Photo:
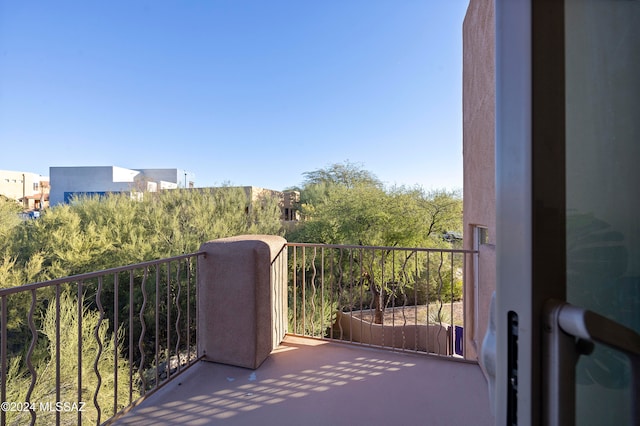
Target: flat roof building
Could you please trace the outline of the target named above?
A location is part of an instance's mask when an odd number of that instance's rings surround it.
[[[182,178],[186,183],[186,177],[191,174],[181,169],[174,168],[168,169],[130,169],[114,166],[75,166],[73,167],[50,167],[50,174],[51,186],[50,201],[52,206],[57,204],[68,203],[73,197],[85,195],[103,195],[107,193],[139,193],[147,191],[152,192],[165,189],[174,189],[182,186]],[[192,186],[194,182],[188,182]]]
[[[36,173],[17,171],[0,170],[0,194],[22,203],[24,209],[28,210],[38,209],[46,207],[49,195],[49,178]]]

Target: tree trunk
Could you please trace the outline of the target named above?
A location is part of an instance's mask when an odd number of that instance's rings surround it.
[[[374,324],[384,324],[384,289],[379,289],[373,284],[371,284],[371,288],[373,295],[375,313],[374,318]]]

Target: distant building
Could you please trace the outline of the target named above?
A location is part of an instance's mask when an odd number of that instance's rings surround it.
[[[74,197],[86,195],[103,195],[109,193],[128,193],[134,196],[146,191],[153,192],[160,190],[182,187],[187,183],[187,177],[192,175],[180,169],[130,169],[114,166],[81,166],[79,167],[50,167],[50,180],[51,184],[50,201],[51,205],[71,202]],[[188,185],[193,188],[193,182],[189,180]]]
[[[297,191],[279,191],[251,186],[244,186],[242,187],[249,201],[249,208],[253,208],[260,199],[271,198],[277,198],[279,206],[281,210],[281,220],[287,222],[299,220],[299,217],[297,204],[300,199],[300,193]]]
[[[299,211],[300,195],[300,191],[283,191],[283,203],[282,207],[283,215],[283,220],[288,222],[291,221],[298,221],[300,218]]]
[[[49,199],[49,178],[38,174],[29,172],[0,170],[0,194],[17,201],[20,202],[25,210],[38,210],[48,207]]]
[[[114,166],[82,166],[80,167],[50,167],[50,178],[51,184],[50,201],[52,206],[57,204],[68,203],[75,197],[96,195],[100,196],[109,193],[126,193],[137,198],[142,192],[156,192],[162,190],[182,188],[194,188],[194,182],[190,179],[192,174],[181,169],[130,169]],[[297,221],[299,218],[297,205],[300,198],[300,193],[296,191],[278,191],[251,186],[238,187],[244,191],[248,199],[247,215],[261,199],[276,198],[281,210],[281,220],[286,222]]]

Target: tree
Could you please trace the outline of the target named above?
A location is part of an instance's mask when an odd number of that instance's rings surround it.
[[[364,171],[347,162],[305,174],[307,178],[301,189],[301,213],[303,220],[285,235],[289,241],[331,244],[382,247],[376,251],[366,251],[350,254],[343,258],[339,276],[333,278],[338,281],[343,277],[357,277],[357,289],[345,292],[341,290],[341,309],[351,309],[352,291],[367,295],[366,300],[376,311],[376,322],[382,322],[382,312],[387,304],[395,300],[417,303],[417,295],[446,295],[452,293],[458,282],[454,274],[420,277],[424,270],[438,270],[446,260],[427,257],[426,253],[408,250],[397,256],[383,247],[406,247],[451,248],[451,244],[443,240],[443,233],[451,231],[462,233],[462,201],[458,193],[443,190],[427,192],[420,187],[395,186],[387,189],[369,172]],[[384,273],[392,270],[403,271],[402,277],[392,277]],[[406,268],[409,261],[419,266],[413,268]],[[308,268],[312,266],[299,264],[297,268]],[[339,283],[339,289],[346,287]],[[415,296],[407,295],[408,290]]]
[[[307,187],[314,185],[321,184],[341,185],[348,188],[352,188],[359,185],[372,186],[382,188],[382,182],[372,173],[364,169],[358,164],[352,163],[347,160],[343,163],[335,163],[325,168],[303,173],[305,180],[302,186]]]
[[[212,239],[237,235],[261,233],[279,234],[281,230],[278,200],[272,197],[266,197],[257,201],[253,209],[248,209],[249,201],[242,188],[225,187],[212,189],[186,189],[167,190],[155,193],[146,192],[142,201],[133,200],[125,194],[111,194],[101,197],[81,197],[72,204],[56,206],[46,211],[38,220],[28,221],[13,229],[11,239],[0,236],[0,246],[7,245],[8,259],[14,260],[16,268],[25,268],[34,256],[42,256],[42,263],[39,273],[30,273],[31,278],[45,280],[154,259],[197,251],[201,244]],[[16,282],[12,285],[19,285],[25,282]]]
[[[81,321],[78,316],[77,301],[74,296],[62,293],[60,300],[59,312],[60,318],[60,402],[78,402],[77,383],[78,371],[81,367],[83,395],[82,402],[86,402],[82,418],[89,423],[96,423],[98,419],[98,412],[93,403],[94,393],[100,381],[100,387],[96,399],[101,409],[102,420],[114,414],[112,410],[113,406],[116,375],[113,365],[117,365],[117,375],[119,382],[117,412],[128,404],[129,379],[129,367],[128,360],[119,356],[122,340],[119,331],[115,331],[116,339],[108,330],[109,326],[107,320],[100,321],[99,314],[83,308]],[[39,424],[55,424],[55,410],[38,410],[38,403],[50,403],[56,401],[56,305],[53,301],[45,311],[42,319],[40,337],[43,341],[34,355],[32,361],[35,366],[36,378],[35,385],[29,400],[35,403]],[[7,401],[25,402],[32,378],[20,357],[11,358],[7,374]],[[31,419],[29,411],[7,412],[7,424],[27,424]],[[61,412],[62,424],[75,424],[77,420],[77,412]],[[78,345],[77,338],[80,321],[82,336],[82,366],[77,365],[78,353]],[[133,398],[138,396],[137,385],[133,384],[134,391]],[[95,373],[96,366],[100,374],[100,379]],[[118,363],[113,362],[117,355]],[[96,334],[100,340],[100,344],[96,339]]]
[[[10,241],[12,233],[21,220],[20,219],[19,214],[22,210],[20,204],[0,194],[0,254],[6,249],[7,241]]]
[[[290,241],[335,244],[349,244],[379,246],[412,247],[447,247],[441,236],[448,231],[462,232],[462,201],[455,193],[443,191],[426,192],[420,188],[393,187],[389,191],[375,186],[357,185],[351,188],[339,185],[324,188],[327,192],[321,197],[307,197],[308,202],[302,204],[300,208],[303,219],[287,236]],[[317,191],[319,184],[313,184],[310,191]]]
[[[197,251],[202,243],[212,239],[250,233],[280,233],[280,212],[277,198],[267,197],[258,200],[251,210],[247,208],[250,202],[242,188],[225,187],[214,189],[181,189],[144,194],[144,199],[136,200],[125,194],[111,194],[101,197],[80,197],[71,204],[54,206],[46,211],[36,220],[20,221],[11,206],[0,202],[0,216],[9,218],[0,222],[0,226],[9,224],[0,236],[0,288],[17,286],[38,281],[42,281]],[[24,351],[24,342],[30,340],[31,334],[26,323],[31,302],[29,291],[9,295],[7,328],[9,359],[18,359]],[[50,301],[54,299],[54,287],[39,289],[35,317],[45,312]],[[102,293],[106,318],[114,318],[113,290],[113,286]],[[138,306],[141,299],[141,277],[137,277],[132,302]],[[87,300],[83,302],[88,314],[95,313],[96,307]],[[120,289],[121,300],[129,300],[128,289]],[[121,318],[120,325],[128,325],[128,318]],[[154,325],[147,327],[152,336]],[[23,368],[18,361],[15,368]]]

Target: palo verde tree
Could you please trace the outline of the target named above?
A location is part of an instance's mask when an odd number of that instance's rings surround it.
[[[103,197],[84,197],[76,199],[69,204],[55,206],[47,210],[36,220],[20,221],[12,208],[0,203],[0,214],[4,218],[4,211],[11,220],[3,221],[0,230],[0,288],[15,286],[94,271],[197,251],[202,243],[212,239],[242,234],[261,233],[277,234],[281,233],[279,199],[264,197],[249,209],[250,200],[241,188],[225,187],[214,189],[180,189],[145,194],[140,198],[133,199],[125,194],[109,194]],[[24,371],[24,342],[30,341],[31,335],[27,322],[31,301],[29,292],[12,295],[9,305],[8,344],[10,359],[22,359],[14,367],[19,377]],[[142,276],[135,276],[134,295],[129,294],[128,285],[120,288],[118,308],[114,308],[113,284],[106,279],[101,297],[106,317],[112,319],[119,314],[119,324],[126,329],[129,319],[119,311],[126,312],[129,299],[134,306],[140,306]],[[43,330],[48,308],[54,298],[54,288],[39,289],[33,317],[39,330]],[[83,306],[89,316],[97,311],[94,286],[87,284]],[[155,310],[168,309],[164,306],[150,306],[143,314],[152,318]],[[101,326],[112,336],[117,333],[111,321]],[[148,320],[147,335],[154,336],[154,323]],[[50,356],[45,353],[38,361],[49,362]],[[149,298],[153,299],[155,290],[149,285]],[[122,351],[128,351],[127,342],[123,342]],[[176,318],[176,313],[172,312],[170,318]]]
[[[366,288],[371,305],[380,313],[389,303],[401,298],[403,303],[416,303],[418,296],[424,301],[429,293],[438,297],[456,284],[455,273],[428,278],[422,273],[426,270],[442,271],[447,259],[428,258],[424,253],[408,250],[402,255],[392,255],[392,251],[384,248],[413,248],[417,247],[440,248],[451,248],[451,244],[443,240],[443,234],[448,231],[462,232],[462,200],[457,192],[443,190],[437,191],[426,191],[420,187],[395,186],[387,188],[371,173],[351,163],[328,166],[328,168],[305,173],[306,179],[301,188],[301,202],[300,209],[303,220],[287,234],[288,241],[363,246],[378,246],[377,256],[371,251],[365,251],[356,258],[345,259],[341,268],[341,276],[359,276],[356,286]],[[397,276],[388,276],[384,271],[403,271]],[[346,306],[353,298],[348,295],[342,303]],[[348,274],[343,273],[352,268]]]
[[[20,223],[20,219],[18,215],[22,210],[20,204],[0,194],[0,254],[6,247],[6,243],[12,238],[12,233],[17,225]]]
[[[122,345],[122,334],[120,329],[109,333],[109,326],[106,320],[100,322],[99,313],[81,308],[80,317],[77,302],[73,295],[63,293],[60,299],[59,314],[59,333],[56,326],[56,307],[53,301],[44,309],[40,325],[39,344],[32,357],[31,362],[35,369],[35,381],[30,400],[36,407],[39,423],[46,424],[55,424],[55,407],[41,408],[40,404],[56,403],[56,355],[59,351],[60,395],[60,402],[75,403],[83,410],[83,420],[97,424],[99,416],[94,400],[100,408],[102,421],[114,414],[113,403],[117,400],[116,412],[121,410],[128,404],[129,382],[129,365],[127,359],[118,355]],[[7,392],[7,401],[27,401],[26,394],[31,385],[32,378],[26,367],[22,356],[14,356],[10,360],[6,374]],[[7,412],[7,424],[27,424],[31,421],[30,412],[26,411]],[[77,420],[77,411],[61,411],[61,424],[75,424]],[[78,401],[78,370],[81,374],[82,401]],[[79,328],[83,337],[81,349],[78,345],[77,337]],[[137,386],[133,384],[133,400],[138,397]],[[82,364],[77,363],[79,350],[81,354]],[[99,371],[100,377],[94,372],[96,367]],[[117,377],[120,386],[114,386]],[[116,364],[114,357],[119,358]],[[60,342],[56,338],[59,334]],[[113,370],[117,364],[117,371]]]
[[[69,204],[55,206],[47,211],[37,220],[26,221],[13,232],[11,241],[0,241],[9,246],[8,252],[15,263],[15,268],[25,268],[31,259],[42,258],[39,273],[31,273],[33,279],[44,280],[197,251],[201,244],[212,239],[242,234],[268,233],[279,234],[281,230],[278,200],[271,198],[259,200],[259,208],[248,209],[249,200],[241,188],[225,187],[212,189],[182,189],[162,191],[157,193],[145,193],[142,201],[135,200],[125,194],[112,194],[102,197],[82,197]],[[25,282],[14,282],[14,286]],[[35,264],[31,269],[36,270]]]

